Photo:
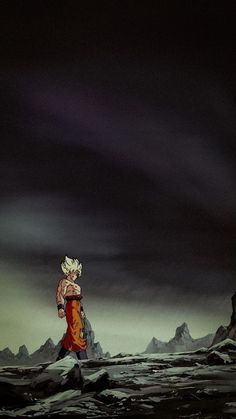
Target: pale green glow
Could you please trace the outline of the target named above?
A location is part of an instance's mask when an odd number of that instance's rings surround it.
[[[230,319],[231,311],[231,296],[226,297],[222,296],[222,301],[212,299],[208,296],[204,296],[197,300],[194,296],[188,298],[171,296],[169,288],[163,289],[159,295],[156,302],[151,305],[146,301],[128,303],[121,300],[96,299],[84,284],[86,298],[82,301],[87,316],[90,321],[95,332],[95,341],[99,341],[104,351],[108,351],[113,355],[119,352],[129,352],[133,353],[143,351],[153,336],[161,340],[167,341],[174,336],[176,327],[186,321],[189,327],[191,335],[195,338],[203,336],[209,333],[214,333],[220,324],[228,325]],[[11,266],[1,266],[3,291],[1,301],[1,315],[0,319],[1,331],[0,350],[8,346],[15,354],[20,346],[25,343],[30,353],[35,350],[50,336],[56,344],[62,336],[66,329],[66,319],[58,319],[55,298],[55,292],[58,278],[48,279],[48,289],[42,288],[40,280],[44,271],[24,272]]]

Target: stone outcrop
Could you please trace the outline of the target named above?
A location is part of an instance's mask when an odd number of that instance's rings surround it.
[[[26,345],[23,345],[19,347],[19,350],[17,354],[16,353],[16,358],[21,361],[24,361],[28,359],[29,357],[29,353],[27,348]]]
[[[227,353],[222,353],[217,351],[213,351],[209,353],[206,359],[207,359],[207,363],[210,365],[223,365],[232,363],[232,361],[230,357]]]
[[[212,345],[208,348],[208,352],[215,350],[221,352],[233,351],[236,352],[236,341],[228,338],[224,340],[213,345]]]
[[[153,337],[151,341],[148,345],[144,353],[157,353],[174,352],[178,352],[192,350],[196,350],[203,347],[207,347],[211,344],[214,334],[209,334],[201,338],[195,339],[191,337],[188,326],[185,321],[182,325],[176,328],[175,336],[167,342],[163,342]]]
[[[50,395],[54,394],[59,391],[64,391],[72,388],[76,389],[80,386],[82,382],[82,378],[81,371],[77,362],[74,358],[69,355],[62,359],[56,362],[51,364],[47,367],[38,375],[31,381],[30,387],[35,390],[40,391],[44,391],[44,395]]]
[[[109,387],[109,375],[106,370],[102,368],[98,371],[97,371],[93,374],[87,376],[83,379],[82,392],[99,391],[100,391]]]
[[[236,292],[235,292],[231,299],[232,303],[232,313],[229,325],[227,326],[222,326],[222,325],[218,328],[216,332],[213,340],[212,345],[214,345],[228,338],[234,340],[236,340]]]

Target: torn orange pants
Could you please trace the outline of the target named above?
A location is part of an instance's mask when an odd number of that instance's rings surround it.
[[[63,347],[69,351],[82,351],[86,350],[87,346],[87,341],[84,337],[84,321],[81,315],[81,305],[79,300],[69,300],[66,305],[66,310],[65,308],[66,313],[67,327],[66,335],[61,343]]]

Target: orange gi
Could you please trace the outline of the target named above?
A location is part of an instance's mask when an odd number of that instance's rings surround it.
[[[64,297],[67,301],[65,312],[66,312],[67,328],[66,335],[63,340],[62,338],[61,345],[69,351],[82,351],[86,350],[87,346],[87,341],[84,335],[84,327],[85,329],[84,321],[81,315],[81,304],[80,302],[81,296],[75,296],[70,296]]]

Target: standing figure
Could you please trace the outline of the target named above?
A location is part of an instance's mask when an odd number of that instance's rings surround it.
[[[57,360],[63,359],[67,352],[68,351],[74,351],[79,359],[87,359],[87,355],[86,351],[87,345],[87,341],[85,337],[85,327],[84,322],[85,314],[81,302],[82,297],[81,288],[75,281],[77,276],[81,276],[82,264],[76,259],[72,259],[66,256],[65,259],[61,264],[62,271],[64,272],[65,276],[59,281],[56,293],[56,301],[58,312],[58,316],[62,318],[66,317],[67,323],[67,329],[65,337],[61,342],[61,348],[58,355]],[[66,300],[66,306],[64,305]]]

